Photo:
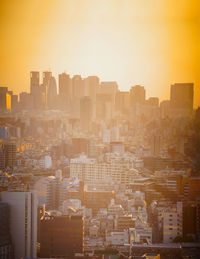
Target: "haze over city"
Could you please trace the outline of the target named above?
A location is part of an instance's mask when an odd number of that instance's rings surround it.
[[[91,75],[98,75],[102,81],[117,81],[120,90],[129,90],[132,85],[139,84],[144,85],[148,96],[158,96],[161,100],[169,98],[169,86],[176,82],[193,82],[195,90],[195,107],[199,104],[199,32],[199,0],[164,1],[154,0],[149,1],[143,0],[129,0],[125,1],[115,0],[102,1],[94,0],[88,0],[80,1],[76,0],[26,1],[21,0],[11,1],[2,0],[0,6],[0,84],[6,86],[17,93],[29,90],[29,71],[33,70],[40,71],[49,69],[56,75],[64,71],[70,74],[80,74],[85,77]]]
[[[200,73],[200,0],[0,0],[0,259],[34,259],[39,258],[94,259],[200,259]]]

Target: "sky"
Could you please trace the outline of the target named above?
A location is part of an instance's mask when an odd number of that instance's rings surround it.
[[[84,77],[91,75],[98,75],[101,81],[117,81],[120,90],[126,91],[136,84],[142,84],[146,89],[147,97],[158,96],[161,100],[169,99],[170,85],[177,82],[193,82],[195,86],[195,106],[200,105],[200,0],[194,0],[72,0],[0,0],[0,86],[7,86],[16,93],[23,91],[29,91],[29,79],[30,71],[43,71],[50,70],[57,77],[59,73],[66,72],[72,75],[80,74]]]

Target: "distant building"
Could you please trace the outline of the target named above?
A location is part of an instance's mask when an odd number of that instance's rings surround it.
[[[173,85],[171,85],[170,94],[171,117],[189,116],[192,114],[193,108],[193,104],[194,88],[194,84],[192,83],[177,83]]]
[[[15,253],[14,259],[18,259],[22,257],[37,257],[37,199],[36,194],[29,192],[2,192],[1,195],[2,201],[8,204],[10,208],[10,228],[11,238],[14,250],[14,255]]]
[[[59,99],[61,103],[60,104],[60,108],[66,110],[66,109],[69,110],[70,106],[70,104],[72,96],[72,81],[70,77],[71,76],[65,73],[61,73],[63,74],[59,74]]]
[[[50,109],[55,109],[57,106],[57,90],[56,81],[54,77],[51,77],[48,82],[47,89],[47,107]]]
[[[7,87],[0,87],[0,111],[6,111],[11,110],[11,96],[12,96],[9,92]]]
[[[133,86],[130,91],[130,102],[131,106],[133,106],[137,104],[139,104],[144,105],[145,103],[145,98],[146,92],[143,86],[137,85],[135,86]]]
[[[159,135],[153,135],[151,138],[151,156],[158,156],[160,154],[161,138]]]
[[[90,97],[86,96],[82,98],[81,97],[80,104],[80,115],[81,127],[84,132],[86,132],[90,131],[91,127],[92,117],[93,112],[92,111],[93,106],[92,105],[92,99]]]

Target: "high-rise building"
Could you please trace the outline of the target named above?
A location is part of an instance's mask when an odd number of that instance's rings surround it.
[[[57,90],[56,81],[54,77],[51,77],[48,82],[47,91],[47,107],[50,109],[55,109],[57,106]]]
[[[129,107],[130,100],[130,96],[129,92],[122,91],[118,91],[116,94],[115,103],[115,108],[116,110],[121,112],[122,114],[127,112],[127,111]]]
[[[170,99],[171,113],[172,117],[185,116],[191,115],[193,110],[193,104],[194,88],[194,84],[192,83],[177,83],[173,85],[171,85],[170,94]]]
[[[81,76],[79,75],[74,75],[72,79],[72,91],[73,99],[75,98],[79,98],[79,99],[85,96],[86,95],[85,91],[85,87],[84,82]]]
[[[85,87],[86,91],[86,95],[89,96],[94,102],[96,99],[96,94],[97,88],[99,84],[99,78],[96,76],[88,76],[88,77],[84,79]]]
[[[44,71],[43,74],[43,83],[42,83],[46,88],[47,86],[49,81],[52,76],[52,72],[48,71]]]
[[[21,92],[20,95],[20,100],[19,105],[21,110],[27,110],[27,109],[29,110],[33,108],[33,96],[30,94],[25,92]]]
[[[62,258],[74,258],[75,253],[83,253],[84,249],[84,224],[82,216],[46,216],[41,219],[40,226],[40,257],[45,258],[43,257],[53,258],[51,257]]]
[[[150,98],[146,100],[146,104],[150,106],[153,106],[158,107],[159,105],[159,98],[157,97],[150,97]]]
[[[11,110],[11,92],[10,94],[7,87],[0,87],[0,111],[6,111]]]
[[[92,101],[90,97],[86,96],[82,98],[81,97],[80,104],[80,116],[81,126],[82,130],[88,132],[90,130],[91,126],[92,114],[93,114],[92,109],[93,105],[92,107]]]
[[[67,109],[67,110],[69,109],[72,95],[72,81],[69,75],[65,73],[61,73],[63,74],[59,74],[59,93],[60,107],[65,110]]]
[[[37,197],[35,193],[27,192],[2,192],[1,195],[2,201],[8,204],[10,208],[10,226],[9,224],[10,229],[12,244],[14,249],[15,259],[18,259],[22,257],[36,257],[37,251]]]
[[[153,135],[151,138],[151,148],[150,146],[151,150],[151,156],[158,156],[160,152],[161,138],[159,135]]]
[[[133,106],[137,104],[141,104],[141,105],[145,104],[145,98],[146,92],[143,86],[137,85],[135,86],[133,86],[130,91],[130,102],[131,106]]]
[[[5,259],[12,259],[13,257],[13,252],[11,242],[10,227],[9,223],[10,219],[10,209],[8,204],[3,202],[0,202],[0,258]]]
[[[39,85],[39,72],[37,71],[31,71],[30,74],[30,93],[34,95],[35,95],[36,91],[37,92]]]
[[[33,108],[36,109],[43,109],[44,107],[44,96],[43,96],[45,91],[41,85],[40,87],[39,80],[39,72],[37,71],[31,71],[30,74],[30,93],[33,99]]]

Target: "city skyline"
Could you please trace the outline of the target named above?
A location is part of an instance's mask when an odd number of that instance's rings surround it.
[[[70,74],[80,74],[84,77],[91,75],[98,75],[102,81],[117,81],[120,90],[126,91],[133,85],[139,84],[144,85],[150,97],[158,95],[161,100],[169,98],[169,85],[178,82],[193,82],[195,87],[195,107],[199,106],[199,31],[199,4],[197,0],[190,1],[186,0],[176,3],[170,0],[163,3],[155,0],[150,3],[143,1],[127,1],[126,5],[123,1],[94,1],[86,0],[82,2],[66,0],[68,1],[16,1],[12,3],[8,1],[1,1],[1,39],[0,84],[18,93],[29,89],[29,70],[52,70],[57,78],[58,73],[65,70]]]

